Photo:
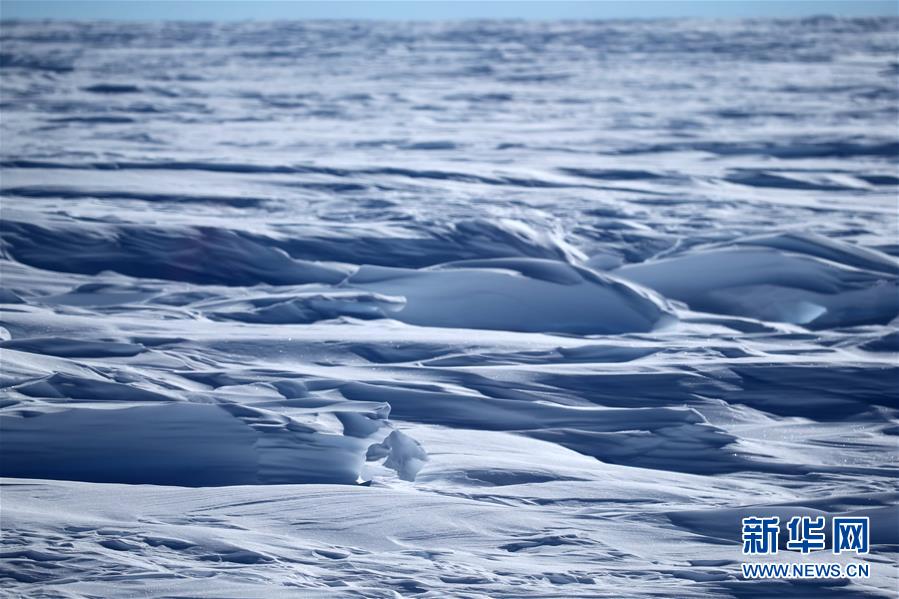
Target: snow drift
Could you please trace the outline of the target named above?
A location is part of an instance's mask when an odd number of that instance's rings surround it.
[[[57,373],[40,380],[23,383],[13,388],[13,395],[23,398],[0,416],[0,475],[4,476],[115,483],[191,486],[254,485],[310,483],[355,484],[362,481],[362,470],[366,461],[382,460],[407,480],[413,480],[428,454],[412,439],[392,429],[387,421],[390,407],[382,402],[331,407],[313,404],[317,409],[292,418],[271,410],[229,402],[205,403],[174,401],[165,395],[109,381]]]
[[[673,314],[663,299],[652,293],[610,276],[597,273],[588,269],[554,261],[518,258],[514,259],[494,259],[449,263],[421,270],[363,266],[346,280],[349,285],[405,298],[406,305],[391,316],[410,324],[425,326],[582,334],[608,334],[649,331],[674,321]]]
[[[686,302],[692,309],[804,325],[811,328],[820,328],[887,323],[899,314],[899,267],[892,257],[811,236],[786,235],[762,237],[693,250],[678,256],[620,267],[614,274],[653,289],[667,297]]]

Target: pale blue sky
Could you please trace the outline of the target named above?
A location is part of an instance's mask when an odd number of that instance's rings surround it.
[[[718,0],[542,1],[458,1],[430,0],[408,1],[350,1],[142,0],[1,0],[0,17],[7,19],[56,19],[177,20],[237,20],[320,19],[343,18],[400,20],[459,19],[479,18],[484,19],[588,19],[698,17],[721,18],[757,17],[796,17],[825,14],[847,16],[898,15],[899,5],[896,1],[864,0],[823,1],[811,0]]]

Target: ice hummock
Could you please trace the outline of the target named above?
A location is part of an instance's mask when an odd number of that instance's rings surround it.
[[[814,236],[781,235],[745,239],[693,249],[679,255],[621,267],[613,271],[618,276],[651,288],[667,297],[685,302],[693,309],[803,325],[813,329],[888,323],[899,314],[899,262],[887,255]]]
[[[665,301],[657,295],[611,276],[561,262],[527,258],[507,258],[447,263],[420,270],[364,266],[346,280],[348,285],[405,298],[405,306],[391,316],[397,320],[421,326],[505,330],[528,332],[551,332],[583,335],[649,331],[673,322],[675,317]]]

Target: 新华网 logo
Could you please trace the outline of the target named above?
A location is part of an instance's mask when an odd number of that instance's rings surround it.
[[[781,519],[776,516],[766,517],[750,516],[742,519],[742,554],[755,556],[776,555],[780,547],[803,554],[828,549],[826,517],[796,516],[787,520],[785,528],[787,537],[781,545]],[[868,578],[870,567],[868,563],[776,563],[770,564],[742,563],[743,577],[748,579],[769,578]],[[842,517],[836,516],[831,519],[829,547],[834,555],[845,554],[866,555],[870,550],[870,525],[868,517]]]

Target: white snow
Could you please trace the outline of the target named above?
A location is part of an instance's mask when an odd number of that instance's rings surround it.
[[[448,23],[2,23],[0,213],[0,595],[14,597],[895,597],[896,563],[899,306],[896,227],[897,19],[820,19],[809,20]],[[746,515],[870,516],[873,546],[868,556],[780,553],[773,560],[870,564],[870,579],[816,583],[744,581],[740,575],[740,518]]]

